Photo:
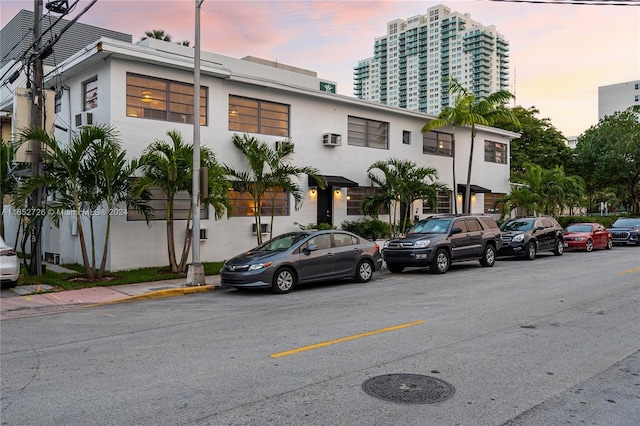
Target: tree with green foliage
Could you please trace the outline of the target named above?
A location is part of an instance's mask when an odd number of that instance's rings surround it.
[[[150,38],[159,40],[164,41],[171,42],[171,36],[163,30],[161,29],[154,29],[149,31],[145,31],[145,36],[141,37],[140,41],[146,40],[146,39]]]
[[[559,166],[552,169],[544,169],[536,164],[526,164],[524,173],[518,173],[513,176],[511,192],[499,201],[503,206],[501,218],[509,215],[512,211],[518,209],[520,215],[535,215],[542,214],[558,216],[567,208],[574,206],[581,197],[583,184],[580,176],[570,176],[566,175],[563,168]]]
[[[375,162],[368,168],[368,175],[372,182],[380,188],[376,194],[368,195],[363,202],[363,211],[367,214],[377,218],[377,213],[382,206],[389,210],[389,229],[390,235],[395,235],[397,231],[396,227],[398,211],[402,216],[401,231],[406,228],[411,206],[415,200],[426,199],[432,206],[437,205],[437,195],[439,191],[450,191],[445,184],[437,181],[438,173],[436,169],[431,167],[418,167],[415,162],[393,158]],[[400,211],[402,206],[404,211]]]
[[[538,118],[539,110],[534,107],[527,109],[521,106],[516,106],[511,110],[518,121],[519,126],[508,120],[495,120],[492,126],[506,130],[521,133],[520,137],[511,141],[510,146],[510,165],[512,174],[524,173],[526,163],[534,163],[545,169],[552,169],[560,165],[568,172],[574,173],[572,149],[565,144],[565,138],[560,131],[553,126],[548,118]]]
[[[471,128],[471,140],[465,193],[463,199],[463,213],[469,213],[471,204],[471,180],[475,139],[477,132],[477,125],[491,126],[497,121],[509,122],[516,126],[520,126],[517,118],[509,108],[505,107],[505,103],[514,96],[506,90],[495,92],[484,98],[480,98],[463,86],[452,76],[449,81],[448,91],[450,95],[454,97],[454,104],[453,111],[446,111],[444,119],[437,124],[447,125],[455,123],[456,126],[467,126]],[[426,128],[431,130],[440,126],[426,124]]]
[[[0,138],[0,209],[4,204],[5,195],[10,195],[17,186],[18,181],[14,173],[15,165],[15,145]],[[0,214],[0,236],[5,237],[5,231],[4,214]]]
[[[622,186],[626,191],[618,197],[629,201],[626,203],[633,214],[640,214],[640,112],[631,108],[621,112],[617,112],[610,116],[606,116],[580,136],[575,151],[577,166],[580,174],[585,181],[590,194],[606,188]]]
[[[180,261],[177,260],[174,224],[175,219],[174,204],[177,193],[185,191],[192,195],[193,161],[193,143],[186,143],[178,130],[171,130],[167,132],[170,141],[157,139],[144,150],[139,162],[141,174],[134,184],[134,193],[138,195],[155,187],[162,191],[166,199],[166,231],[168,260],[172,272],[181,273],[186,271],[191,238],[190,225],[193,203],[192,196],[189,211],[185,226],[185,236]],[[217,161],[212,151],[204,146],[200,149],[201,167],[208,170],[207,176],[208,196],[202,199],[202,205],[213,207],[216,219],[221,218],[230,205],[228,197],[228,183],[226,171]]]
[[[99,268],[96,263],[95,252],[95,242],[97,238],[94,232],[93,221],[97,212],[102,213],[102,207],[105,202],[108,207],[104,212],[108,215],[113,207],[119,203],[125,202],[145,214],[149,210],[144,200],[130,198],[129,178],[137,166],[135,160],[128,162],[124,160],[126,153],[122,149],[115,130],[111,126],[96,125],[83,128],[78,134],[72,136],[69,144],[60,144],[44,130],[37,128],[29,128],[20,133],[20,143],[35,139],[43,144],[42,156],[43,162],[47,164],[42,175],[27,179],[15,190],[12,205],[17,209],[23,209],[35,188],[42,188],[45,193],[56,194],[55,205],[46,205],[38,208],[42,213],[48,215],[57,226],[64,211],[73,211],[77,226],[85,277],[89,279],[102,278],[105,271],[107,250],[109,242],[110,216],[108,216],[103,257]],[[84,219],[88,215],[90,228],[88,236],[84,224]],[[86,241],[90,241],[90,256]]]
[[[271,203],[270,218],[272,226],[275,214],[274,209],[275,190],[279,188],[294,197],[296,210],[300,208],[303,200],[303,192],[299,184],[292,179],[305,174],[313,177],[323,190],[326,186],[325,179],[318,175],[319,171],[315,168],[307,166],[294,166],[289,156],[293,153],[294,145],[289,143],[281,143],[278,148],[274,150],[266,143],[244,133],[242,137],[234,133],[232,140],[233,144],[243,155],[248,170],[238,170],[226,166],[227,173],[234,178],[234,188],[241,192],[248,193],[251,197],[255,212],[255,220],[257,244],[262,244],[262,236],[260,231],[262,227],[262,213],[265,197],[270,192],[272,196]]]

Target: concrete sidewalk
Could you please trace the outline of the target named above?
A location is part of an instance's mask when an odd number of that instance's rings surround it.
[[[173,279],[134,284],[99,287],[57,292],[47,292],[52,288],[46,285],[34,286],[19,286],[9,290],[2,290],[2,298],[0,298],[0,320],[53,313],[108,304],[148,299],[179,296],[192,293],[212,291],[216,287],[220,287],[220,279],[219,275],[205,277],[206,286],[186,287],[186,278]]]

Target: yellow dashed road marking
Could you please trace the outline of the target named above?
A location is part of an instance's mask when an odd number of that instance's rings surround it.
[[[402,324],[380,329],[367,332],[344,337],[337,339],[323,342],[298,348],[269,355],[272,358],[277,358],[324,347],[369,336],[382,333],[401,329],[425,323],[424,319],[418,321]]]

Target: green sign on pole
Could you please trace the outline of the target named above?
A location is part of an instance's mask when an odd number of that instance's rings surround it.
[[[332,93],[336,93],[336,84],[320,81],[320,90],[326,92]]]

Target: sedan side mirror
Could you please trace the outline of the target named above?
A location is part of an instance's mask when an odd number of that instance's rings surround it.
[[[315,251],[318,249],[316,244],[309,244],[308,246],[303,249],[304,253],[308,255],[310,252]]]

